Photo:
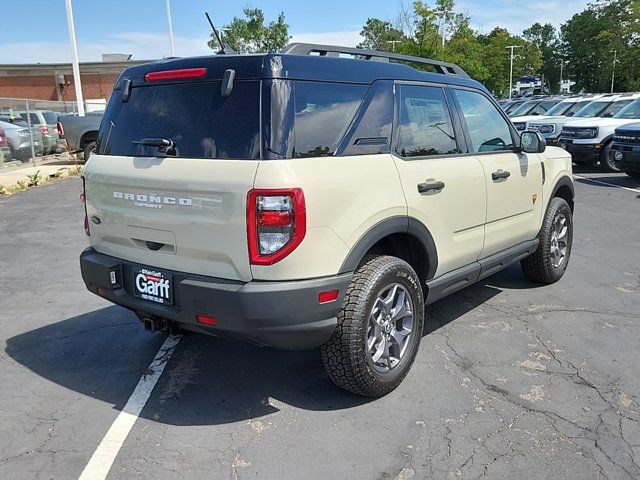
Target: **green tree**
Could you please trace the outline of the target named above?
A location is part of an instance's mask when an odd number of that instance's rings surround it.
[[[560,88],[559,82],[560,80],[560,66],[561,62],[565,61],[560,51],[560,44],[557,30],[549,23],[543,25],[536,22],[530,27],[524,30],[523,37],[530,42],[537,46],[540,51],[542,59],[542,65],[539,71],[548,83],[552,92],[559,92]]]
[[[223,36],[222,41],[239,53],[263,53],[279,51],[287,45],[289,41],[288,26],[285,22],[284,13],[280,13],[275,21],[270,22],[266,26],[263,10],[256,8],[245,8],[243,11],[245,18],[234,17],[230,24],[226,25],[222,28]],[[214,50],[219,50],[219,45],[212,31],[208,46]]]
[[[618,62],[615,67],[616,74],[615,91],[635,90],[640,88],[640,64],[638,60],[640,53],[640,6],[638,0],[610,0],[588,5],[586,10],[575,15],[562,26],[563,48],[566,52],[569,70],[577,84],[577,88],[593,92],[600,91],[608,91],[611,87],[611,79],[613,68],[613,51],[617,52]]]
[[[358,48],[370,49],[382,51],[396,51],[395,45],[408,41],[403,32],[396,28],[389,22],[374,18],[369,18],[360,33],[364,40],[358,46]]]

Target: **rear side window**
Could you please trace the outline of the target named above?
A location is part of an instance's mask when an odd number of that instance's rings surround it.
[[[351,123],[369,87],[362,85],[296,81],[294,96],[295,109],[294,124],[295,148],[294,157],[318,157],[332,155],[340,143]]]
[[[459,153],[446,100],[442,88],[412,85],[399,85],[399,119],[397,131],[396,153],[402,157],[414,157],[434,155],[442,155]]]
[[[466,90],[453,89],[461,108],[462,114],[467,125],[470,138],[472,144],[473,152],[485,152],[505,150],[513,150],[513,142],[510,129],[508,123],[489,99],[480,93]]]
[[[144,138],[159,138],[172,140],[175,144],[175,151],[170,156],[190,158],[243,159],[260,159],[260,81],[236,81],[230,97],[221,97],[221,82],[191,82],[134,87],[127,102],[122,102],[117,91],[112,96],[100,129],[97,148],[99,154],[131,156],[154,156],[163,155],[158,148],[135,143]]]

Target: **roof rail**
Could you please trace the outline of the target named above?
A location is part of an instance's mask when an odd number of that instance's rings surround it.
[[[448,75],[454,75],[469,78],[469,75],[459,66],[455,64],[419,57],[357,48],[305,43],[292,43],[283,49],[280,53],[295,55],[309,55],[316,54],[320,56],[335,57],[339,57],[341,53],[355,56],[361,59],[374,61],[387,62],[394,60],[401,62],[410,62],[428,65],[433,67],[437,73]]]

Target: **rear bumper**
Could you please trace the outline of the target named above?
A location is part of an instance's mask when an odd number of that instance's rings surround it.
[[[570,139],[560,138],[557,145],[564,149],[571,154],[574,161],[589,162],[594,162],[598,160],[600,151],[600,144],[593,143],[589,144],[583,143],[575,143]]]
[[[297,349],[314,348],[324,343],[331,337],[336,325],[336,316],[351,278],[350,274],[307,280],[280,282],[242,282],[172,271],[174,295],[173,306],[156,304],[133,296],[133,270],[141,265],[98,253],[90,246],[79,256],[83,280],[90,291],[114,303],[127,308],[143,316],[163,318],[177,323],[184,329],[202,333],[233,338],[282,349]],[[336,301],[323,304],[318,304],[318,293],[329,290],[340,290]],[[216,319],[216,326],[210,326],[197,322],[196,317],[199,313]],[[109,272],[116,272],[116,285],[112,285]]]

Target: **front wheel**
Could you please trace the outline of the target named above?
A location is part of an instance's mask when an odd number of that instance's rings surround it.
[[[96,143],[97,142],[93,141],[85,145],[83,149],[83,155],[85,164],[86,163],[92,154],[95,153],[96,147]]]
[[[539,244],[536,251],[530,256],[521,261],[522,270],[527,278],[536,282],[549,284],[557,282],[563,275],[566,270],[571,253],[573,233],[573,222],[571,209],[564,199],[556,197],[551,200],[544,218],[542,228],[538,236]]]
[[[611,157],[610,153],[611,149],[611,142],[607,143],[602,149],[600,153],[600,164],[603,169],[608,172],[619,172],[621,171],[615,162]]]
[[[424,299],[419,279],[411,266],[399,258],[387,256],[369,257],[356,271],[348,288],[341,308],[337,316],[338,324],[330,340],[321,347],[322,359],[328,375],[336,385],[354,393],[371,397],[380,397],[394,390],[406,376],[415,359],[421,339],[424,319]]]

